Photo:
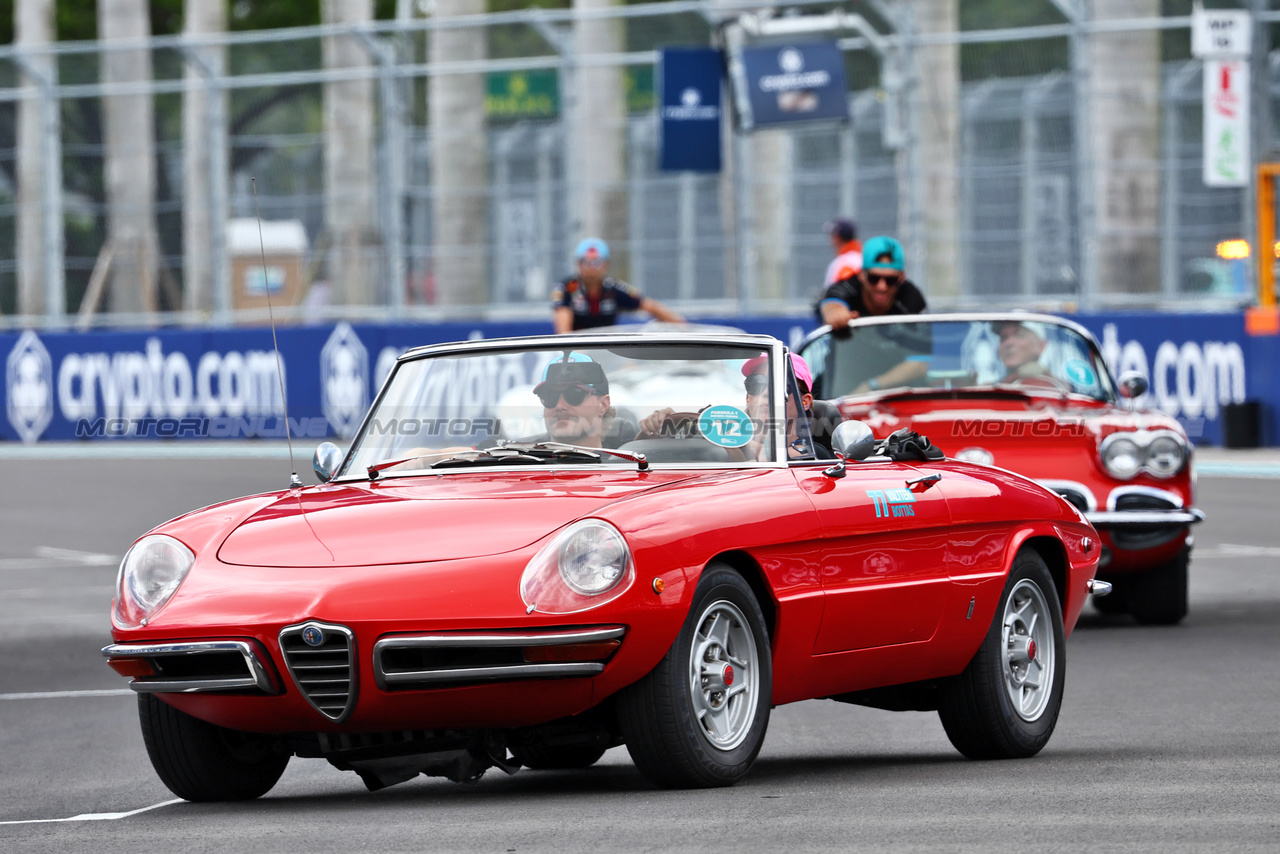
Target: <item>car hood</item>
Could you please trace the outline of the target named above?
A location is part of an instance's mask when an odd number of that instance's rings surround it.
[[[218,559],[227,564],[269,567],[362,566],[438,561],[492,555],[523,548],[564,525],[618,500],[690,477],[688,472],[639,472],[631,471],[568,473],[561,470],[555,473],[454,473],[320,486],[282,493],[235,526],[218,549]]]
[[[1181,433],[1182,429],[1176,420],[1160,412],[1132,411],[1107,403],[1080,397],[1057,397],[1030,395],[1014,392],[993,392],[988,395],[976,390],[965,389],[960,391],[901,395],[880,399],[846,399],[839,404],[844,418],[865,421],[879,438],[900,429],[909,428],[926,435],[944,450],[955,443],[977,438],[988,440],[1053,439],[1082,440],[1095,445],[1100,438],[1118,430],[1165,429]],[[992,421],[1010,425],[1008,429],[992,427]]]

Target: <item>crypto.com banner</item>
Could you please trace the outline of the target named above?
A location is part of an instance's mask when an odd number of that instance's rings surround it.
[[[67,333],[0,333],[0,356],[5,363],[0,439],[30,443],[50,439],[284,439],[285,431],[281,376],[293,435],[304,439],[349,438],[357,429],[371,401],[399,355],[412,347],[465,339],[544,334],[551,332],[549,323],[349,325],[278,328],[281,369],[279,373],[269,328]],[[750,330],[792,339],[801,333],[795,321],[765,317],[752,324]]]
[[[284,439],[283,402],[269,328],[71,333],[0,333],[0,358],[4,359],[0,440],[31,442],[55,439]],[[1151,389],[1142,403],[1178,418],[1196,443],[1220,443],[1223,406],[1251,399],[1263,403],[1263,442],[1277,443],[1274,414],[1280,407],[1280,337],[1246,337],[1242,314],[1184,314],[1118,313],[1071,316],[1096,335],[1113,374],[1136,370],[1148,378]],[[291,428],[302,439],[350,438],[396,358],[410,347],[459,340],[549,333],[548,322],[481,324],[349,325],[279,328],[280,355]],[[731,318],[711,321],[774,336],[795,347],[814,324],[807,316]]]

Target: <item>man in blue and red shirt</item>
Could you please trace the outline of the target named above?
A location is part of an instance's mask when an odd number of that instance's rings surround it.
[[[682,322],[684,318],[654,299],[643,296],[637,289],[625,282],[608,276],[609,250],[605,242],[597,238],[588,238],[580,241],[574,253],[579,273],[562,281],[559,288],[552,294],[554,330],[561,333],[614,325],[619,311],[644,311],[661,321]]]

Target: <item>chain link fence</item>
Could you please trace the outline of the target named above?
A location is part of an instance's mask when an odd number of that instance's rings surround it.
[[[587,18],[614,26],[612,43],[584,54],[575,38],[585,13],[544,9],[460,19],[238,34],[197,42],[167,37],[131,47],[150,58],[149,80],[107,80],[104,70],[114,45],[62,44],[41,55],[0,48],[0,325],[261,322],[267,292],[284,320],[546,316],[550,290],[571,270],[569,252],[579,238],[595,232],[614,247],[614,272],[691,316],[808,311],[832,253],[822,224],[836,215],[855,218],[861,236],[896,235],[908,248],[908,272],[937,307],[980,305],[1076,307],[1239,305],[1252,299],[1250,260],[1222,246],[1252,236],[1252,193],[1247,189],[1210,189],[1201,181],[1202,64],[1188,56],[1188,18],[1072,22],[1012,30],[922,33],[907,13],[878,20],[885,46],[846,34],[850,122],[739,134],[725,121],[725,169],[717,174],[659,172],[654,66],[661,46],[715,44],[718,24],[737,13],[733,4],[685,1],[597,10]],[[122,203],[108,167],[140,152],[110,152],[105,129],[110,98],[149,98],[152,128],[136,127],[131,138],[154,163],[141,266],[129,267],[112,216]],[[1262,97],[1254,159],[1276,146],[1280,55],[1268,52],[1252,59]],[[44,184],[22,193],[23,126],[41,115],[41,150],[60,153]],[[268,224],[289,223],[300,240],[261,246],[233,224],[259,217]],[[439,37],[471,33],[480,53],[469,58]],[[210,166],[193,170],[196,141],[210,149]],[[1276,12],[1255,16],[1270,46]],[[138,311],[119,296],[129,288],[146,290]],[[590,88],[604,85],[615,106],[604,110]],[[30,237],[41,216],[62,226]],[[38,285],[23,270],[43,259]],[[208,226],[191,229],[197,209]]]

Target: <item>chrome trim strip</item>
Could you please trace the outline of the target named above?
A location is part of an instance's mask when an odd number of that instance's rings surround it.
[[[504,665],[407,672],[385,673],[378,671],[379,678],[388,686],[446,684],[471,681],[500,681],[523,678],[540,678],[586,676],[596,675],[603,671],[605,665],[600,662],[545,662],[516,665]]]
[[[256,688],[268,694],[282,693],[272,682],[268,672],[259,659],[253,645],[248,641],[228,640],[224,641],[183,642],[153,644],[113,644],[102,648],[102,654],[109,658],[153,658],[229,652],[239,652],[243,657],[250,675],[242,678],[151,681],[134,679],[129,684],[134,691],[141,693],[189,693]]]
[[[1204,521],[1205,515],[1203,511],[1194,508],[1190,510],[1173,510],[1161,511],[1155,510],[1133,511],[1092,511],[1085,514],[1088,521],[1096,527],[1106,527],[1111,528],[1135,526],[1165,525],[1172,526],[1183,526]]]
[[[509,647],[548,646],[597,642],[621,638],[625,633],[625,627],[616,626],[603,628],[560,630],[541,632],[500,633],[496,632],[476,633],[437,633],[420,635],[384,637],[374,644],[375,660],[381,649],[473,647]]]
[[[388,673],[384,666],[384,655],[387,651],[412,649],[549,647],[572,644],[605,642],[622,638],[627,630],[621,625],[577,629],[559,629],[512,632],[437,633],[380,638],[374,645],[373,662],[375,681],[380,688],[423,686],[471,681],[495,681],[526,678],[553,678],[571,676],[593,676],[603,671],[603,662],[540,662]]]

